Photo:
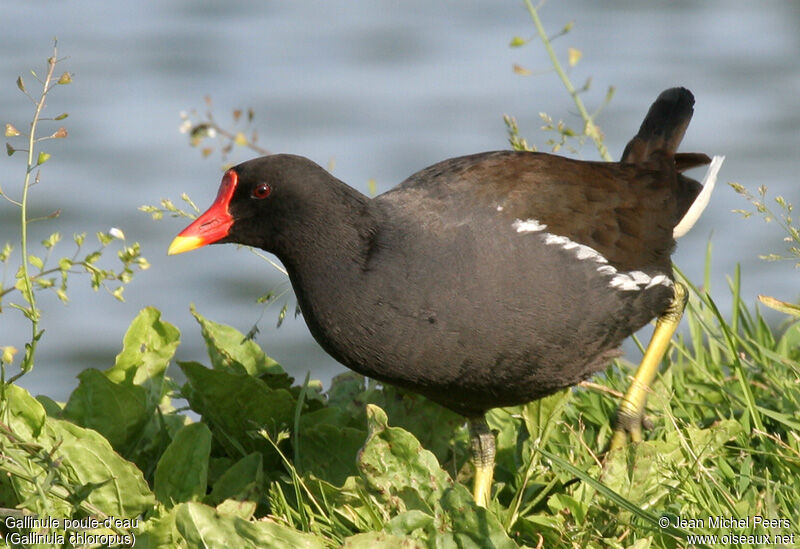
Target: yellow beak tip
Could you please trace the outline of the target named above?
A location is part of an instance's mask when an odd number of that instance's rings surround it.
[[[200,237],[187,237],[177,236],[172,242],[168,248],[167,255],[175,255],[196,249],[204,245],[206,243]]]

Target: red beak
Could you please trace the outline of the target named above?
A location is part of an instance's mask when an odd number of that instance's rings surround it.
[[[238,182],[238,174],[232,169],[225,173],[215,201],[208,210],[177,235],[168,248],[168,255],[173,255],[193,250],[203,246],[217,241],[228,235],[230,228],[234,221],[229,212],[229,206]]]

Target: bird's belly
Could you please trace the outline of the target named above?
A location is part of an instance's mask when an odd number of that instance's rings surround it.
[[[339,361],[362,374],[416,391],[463,414],[476,413],[492,407],[523,403],[577,383],[605,365],[621,342],[666,307],[672,293],[669,281],[648,286],[658,274],[647,275],[651,281],[620,273],[634,282],[616,279],[603,262],[576,259],[573,251],[542,244],[539,249],[518,248],[504,260],[489,264],[481,260],[476,249],[470,257],[425,261],[427,271],[417,270],[411,264],[402,277],[377,274],[377,284],[364,283],[361,296],[349,310],[339,309],[321,324],[317,340]]]

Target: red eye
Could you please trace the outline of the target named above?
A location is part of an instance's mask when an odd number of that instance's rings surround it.
[[[271,193],[272,190],[270,185],[266,183],[259,183],[252,191],[251,196],[252,198],[261,199],[267,198]]]

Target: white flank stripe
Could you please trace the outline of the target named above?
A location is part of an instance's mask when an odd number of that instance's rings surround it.
[[[701,191],[686,213],[677,225],[673,228],[673,238],[677,239],[686,234],[695,224],[708,204],[710,197],[715,185],[718,173],[725,158],[724,156],[714,156],[702,182],[703,187]]]
[[[571,242],[569,238],[548,233],[547,233],[545,237],[545,244],[552,245],[554,244],[564,246]]]
[[[672,281],[665,275],[661,274],[653,277],[651,281],[644,289],[648,289],[655,286],[660,284],[668,287],[672,286]]]
[[[546,245],[556,245],[567,251],[572,251],[578,260],[591,260],[602,265],[596,268],[598,273],[610,277],[609,286],[624,291],[640,291],[652,288],[657,285],[672,286],[672,281],[665,274],[659,274],[652,277],[643,271],[620,272],[614,267],[607,264],[608,260],[592,247],[580,244],[566,237],[545,232],[541,236]],[[534,219],[522,220],[516,219],[511,226],[519,233],[542,232],[547,226]]]
[[[517,219],[512,223],[512,227],[519,233],[532,232],[536,232],[544,230],[547,226],[538,222],[537,220],[533,219],[524,220]],[[498,211],[502,211],[502,207],[498,206]]]
[[[612,287],[627,291],[636,291],[641,289],[637,283],[629,276],[623,273],[621,273],[614,276],[611,281],[609,285]]]
[[[578,249],[577,254],[578,259],[593,259],[599,263],[607,263],[607,259],[598,252],[592,248],[584,245],[578,245]]]

